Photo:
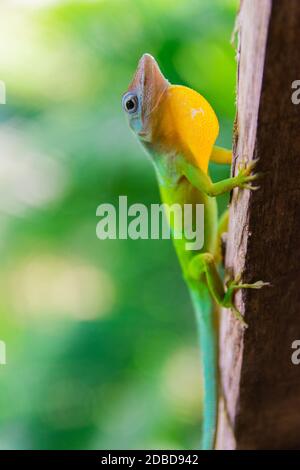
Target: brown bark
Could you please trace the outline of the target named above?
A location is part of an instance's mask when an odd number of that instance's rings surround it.
[[[217,449],[275,449],[300,448],[300,367],[291,363],[292,342],[300,336],[300,106],[292,103],[292,82],[300,78],[300,2],[296,0],[242,0],[241,5],[239,23],[237,126],[235,138],[233,172],[237,174],[237,165],[244,157],[248,160],[259,159],[256,171],[263,172],[264,178],[259,182],[260,188],[257,192],[234,190],[232,197],[225,265],[235,273],[243,272],[243,281],[248,282],[259,280],[269,281],[272,285],[259,291],[245,290],[236,294],[236,304],[245,315],[249,328],[245,331],[227,310],[222,311],[220,342],[220,362],[223,387],[229,418],[222,411],[219,423]]]

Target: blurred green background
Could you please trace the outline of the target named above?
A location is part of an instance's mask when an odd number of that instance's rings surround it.
[[[0,77],[7,86],[7,105],[0,105],[0,255],[0,337],[7,345],[7,365],[0,367],[0,449],[128,449],[147,448],[172,449],[197,448],[200,436],[201,414],[201,376],[197,337],[192,309],[171,242],[167,240],[113,240],[101,241],[96,238],[96,207],[103,202],[118,203],[118,195],[127,195],[130,203],[138,202],[149,205],[160,201],[152,165],[129,130],[119,102],[133,74],[142,53],[149,52],[156,57],[164,73],[171,82],[191,86],[206,96],[217,112],[221,127],[219,143],[230,146],[235,96],[235,53],[230,41],[236,10],[236,0],[114,0],[82,1],[2,0],[0,8]],[[212,167],[212,176],[216,180],[228,175],[229,168]],[[227,202],[222,199],[221,210]]]

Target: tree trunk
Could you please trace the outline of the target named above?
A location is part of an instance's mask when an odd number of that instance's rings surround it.
[[[243,160],[259,159],[256,170],[264,175],[259,184],[259,191],[234,190],[232,195],[225,265],[233,274],[242,273],[244,282],[267,281],[272,285],[259,290],[247,290],[237,293],[235,300],[238,307],[245,315],[249,328],[244,330],[227,309],[221,312],[220,353],[221,382],[227,410],[220,403],[221,410],[218,429],[217,449],[281,449],[300,448],[300,367],[292,363],[292,343],[300,337],[300,105],[292,103],[293,82],[300,79],[300,0],[242,0],[239,16],[238,77],[238,91],[233,173],[237,173],[239,163]]]

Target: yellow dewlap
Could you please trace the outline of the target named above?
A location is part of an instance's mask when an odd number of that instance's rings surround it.
[[[163,149],[167,151],[174,148],[192,163],[198,165],[205,172],[207,172],[210,155],[219,131],[219,127],[218,120],[214,111],[205,98],[195,91],[187,87],[176,85],[171,85],[163,97],[156,110],[156,116],[159,116],[154,127],[155,139],[159,140]]]

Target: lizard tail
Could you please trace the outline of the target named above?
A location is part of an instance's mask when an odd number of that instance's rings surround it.
[[[218,409],[218,358],[217,331],[212,304],[207,286],[204,285],[200,290],[191,290],[191,295],[195,310],[199,335],[201,351],[204,382],[204,392],[203,415],[202,433],[201,450],[207,450],[214,449],[216,436]]]

